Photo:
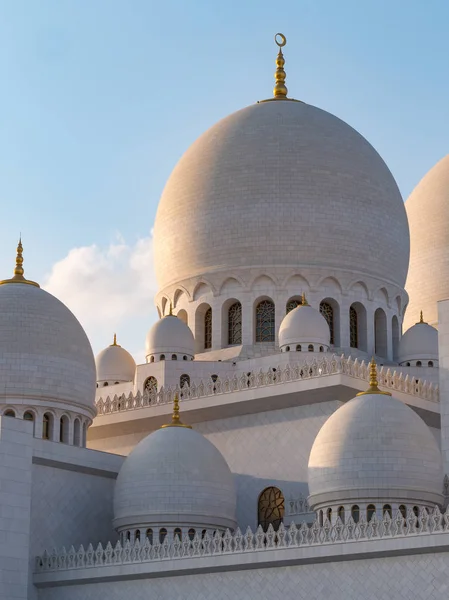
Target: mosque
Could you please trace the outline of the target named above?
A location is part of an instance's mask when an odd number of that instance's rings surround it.
[[[23,246],[19,241],[13,278],[0,281],[0,598],[6,600],[174,600],[268,600],[443,599],[449,593],[449,189],[449,154],[420,181],[405,205],[394,178],[379,154],[358,132],[332,114],[288,96],[283,50],[285,37],[278,33],[274,95],[223,118],[197,139],[176,165],[162,193],[154,229],[155,264],[159,290],[154,300],[160,317],[147,334],[144,362],[138,365],[117,338],[95,358],[82,326],[66,306],[24,275]]]

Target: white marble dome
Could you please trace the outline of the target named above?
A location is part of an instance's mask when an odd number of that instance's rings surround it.
[[[149,435],[140,442],[126,459],[120,470],[116,483],[114,495],[114,527],[120,531],[127,528],[142,528],[154,526],[175,527],[192,527],[202,529],[215,529],[236,528],[236,490],[233,476],[224,458],[214,445],[199,433],[191,429],[177,426],[159,429]]]
[[[309,502],[313,509],[355,502],[397,502],[407,504],[432,505],[442,503],[443,470],[441,454],[435,439],[426,424],[412,409],[391,396],[379,394],[363,394],[351,400],[337,410],[325,423],[319,432],[312,447],[308,463]]]
[[[81,325],[69,309],[55,297],[38,287],[24,283],[7,283],[0,286],[0,397],[10,405],[15,403],[15,397],[22,405],[25,400],[30,405],[35,404],[43,406],[63,405],[67,410],[87,409],[92,418],[96,413],[94,406],[96,383],[95,361],[90,343]]]
[[[449,154],[434,166],[417,185],[407,200],[405,205],[409,222],[411,245],[409,270],[406,285],[410,300],[404,319],[404,329],[408,329],[415,323],[417,314],[422,309],[429,324],[436,327],[438,320],[437,301],[449,298]]]
[[[309,345],[313,345],[315,351],[319,351],[322,346],[324,350],[329,350],[330,340],[330,330],[327,321],[319,311],[309,305],[299,305],[285,316],[281,323],[279,331],[279,346],[282,352],[288,348],[293,351],[300,345],[302,350],[307,350]]]
[[[160,290],[186,279],[218,272],[237,273],[244,269],[291,267],[324,268],[330,277],[337,270],[361,273],[403,287],[407,272],[409,256],[409,232],[403,201],[393,176],[375,149],[356,131],[343,121],[323,110],[302,102],[290,101],[271,101],[251,105],[228,116],[210,128],[184,154],[174,169],[164,189],[157,212],[154,231],[155,269]]]
[[[162,318],[153,325],[147,335],[146,342],[146,355],[148,363],[153,356],[155,360],[159,360],[162,353],[166,360],[170,360],[173,354],[177,355],[177,359],[182,359],[184,355],[191,360],[195,353],[195,341],[191,330],[182,320],[171,314]]]
[[[433,364],[430,366],[436,366],[434,361],[438,361],[438,330],[424,322],[418,322],[407,330],[400,339],[398,353],[398,362],[401,364],[408,362],[415,364],[418,360],[423,364],[420,366],[427,366],[430,360]]]
[[[97,381],[100,385],[106,383],[110,384],[133,381],[136,369],[136,364],[130,353],[116,343],[116,338],[114,335],[114,343],[103,350],[98,354],[95,360],[96,364]]]

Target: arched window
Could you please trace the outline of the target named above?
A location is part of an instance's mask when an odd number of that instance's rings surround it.
[[[376,512],[376,509],[374,505],[373,504],[369,504],[367,507],[367,520],[369,523]]]
[[[228,345],[237,345],[242,344],[242,306],[240,302],[235,302],[229,307],[228,312]]]
[[[76,446],[80,446],[81,442],[81,428],[80,421],[77,417],[74,421],[74,445]]]
[[[108,386],[108,382],[104,382],[103,386],[105,387]]]
[[[151,356],[150,359],[150,363],[154,363],[154,356]]]
[[[327,520],[330,522],[332,522],[332,508],[328,508],[327,510],[326,517],[327,515]]]
[[[161,528],[159,532],[159,543],[161,543],[161,544],[165,541],[167,534],[167,529],[165,528]]]
[[[428,367],[432,367],[434,366],[434,362],[432,361],[428,361]]]
[[[138,528],[135,533],[135,541],[140,541],[140,531]]]
[[[174,531],[174,538],[178,537],[180,542],[181,540],[182,542],[182,530],[179,528],[175,528]]]
[[[324,347],[322,346],[320,346],[319,350],[320,352],[324,352]]]
[[[59,441],[64,443],[68,443],[69,429],[69,421],[67,416],[63,415],[60,419]]]
[[[160,357],[160,361],[165,361],[165,354],[161,354]]]
[[[212,346],[212,309],[213,308],[209,307],[205,314],[204,319],[204,349],[210,349]]]
[[[263,300],[256,306],[256,342],[274,342],[275,338],[275,304],[270,300]]]
[[[176,354],[172,354],[171,360],[172,358],[173,362],[175,360],[177,360],[177,356]]]
[[[34,414],[30,411],[26,411],[24,414],[23,419],[27,421],[34,421]]]
[[[296,347],[296,351],[301,351],[301,346],[299,343]]]
[[[340,506],[338,509],[338,516],[343,524],[344,522],[345,524],[345,510],[343,506]]]
[[[258,522],[266,532],[270,523],[276,531],[277,530],[284,517],[285,507],[285,501],[281,490],[275,487],[268,487],[259,495],[258,510]]]
[[[302,305],[302,301],[299,299],[295,299],[293,298],[288,301],[286,305],[286,315],[297,307],[301,305]]]
[[[407,514],[407,510],[405,505],[400,505],[399,508],[399,510],[404,520],[405,519],[406,519]]]
[[[391,505],[387,504],[386,503],[383,507],[383,515],[388,514],[391,519],[392,517],[392,510]]]
[[[352,305],[349,310],[350,330],[350,347],[354,348],[358,348],[358,318],[357,311]]]
[[[330,343],[334,345],[334,310],[332,306],[328,302],[322,301],[320,304],[320,311],[326,320],[329,326],[330,334]]]
[[[153,544],[153,530],[150,528],[146,530],[146,536],[148,539],[150,544]]]
[[[144,391],[150,393],[155,392],[153,393],[157,392],[158,388],[158,384],[157,380],[154,376],[150,376],[145,380],[144,387]]]
[[[131,536],[131,532],[129,531],[127,531],[126,536],[126,540],[129,541],[130,541]]]
[[[186,355],[184,355],[183,358],[183,360],[187,361],[186,360],[188,359]]]
[[[182,374],[180,377],[180,386],[181,390],[184,386],[186,386],[190,387],[190,376],[187,374]]]
[[[192,528],[188,530],[188,536],[190,541],[193,541],[195,537],[195,529]]]
[[[422,362],[421,361],[417,361],[416,363],[416,367],[420,367],[422,366]]]
[[[309,352],[313,352],[314,350],[314,346],[311,344],[308,345],[308,350]]]
[[[360,510],[358,505],[354,505],[351,509],[351,514],[352,518],[355,523],[358,523],[360,518]]]
[[[387,321],[385,312],[381,308],[377,308],[374,315],[375,335],[375,355],[382,357],[387,357]]]
[[[290,346],[286,346],[285,351],[285,352],[289,352],[290,350]]]
[[[411,366],[410,362],[406,362],[406,366],[409,367]]]
[[[87,424],[85,421],[82,426],[82,447],[86,447],[87,435]]]
[[[53,416],[49,413],[45,413],[43,417],[43,421],[42,438],[46,440],[50,440],[52,438],[53,430]]]
[[[320,510],[319,513],[319,523],[321,527],[323,526],[324,522],[324,517],[323,510]]]
[[[4,416],[8,417],[12,417],[15,418],[15,412],[11,409],[9,409],[4,412]]]

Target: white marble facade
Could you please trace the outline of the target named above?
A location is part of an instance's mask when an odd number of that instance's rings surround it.
[[[223,119],[201,136],[178,162],[163,192],[155,224],[155,259],[159,290],[155,299],[160,318],[147,333],[145,354],[137,364],[116,339],[95,359],[81,324],[63,304],[24,276],[21,241],[13,277],[0,283],[0,600],[201,599],[380,599],[441,600],[449,590],[449,378],[449,302],[446,298],[449,216],[444,201],[449,193],[448,157],[429,173],[404,206],[393,176],[372,145],[339,118],[303,102],[282,97],[252,105]],[[424,207],[432,207],[427,221],[420,219]]]

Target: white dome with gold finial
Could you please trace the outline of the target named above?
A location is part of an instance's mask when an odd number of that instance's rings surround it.
[[[234,529],[236,525],[236,488],[234,478],[226,461],[217,448],[202,435],[180,421],[178,398],[175,396],[172,422],[152,433],[139,442],[123,463],[117,478],[114,494],[114,526],[118,531],[134,529],[145,530],[152,528],[157,532],[161,526],[168,529],[181,528],[200,530]]]
[[[147,362],[157,362],[161,360],[193,360],[195,352],[195,342],[193,334],[189,327],[179,318],[173,314],[171,304],[169,314],[163,317],[153,325],[147,335],[146,342],[146,356]]]
[[[14,277],[0,282],[0,402],[10,407],[16,405],[34,407],[63,408],[68,411],[78,411],[91,417],[97,413],[94,406],[95,390],[95,362],[90,343],[81,325],[69,309],[55,297],[40,288],[38,284],[25,278],[23,269],[22,244],[19,240]]]
[[[399,343],[398,356],[398,360],[399,364],[407,366],[430,367],[434,367],[438,366],[439,353],[438,346],[438,330],[424,321],[423,314],[423,310],[420,313],[420,320],[408,329],[402,336]]]
[[[128,352],[117,343],[116,334],[114,335],[113,343],[98,354],[95,360],[96,364],[97,378],[97,382],[99,386],[106,385],[111,385],[124,382],[129,382],[134,380],[136,368],[136,364],[130,353]]]
[[[290,351],[328,351],[330,344],[330,331],[328,323],[319,310],[312,307],[308,304],[304,294],[303,294],[301,304],[289,312],[284,318],[281,323],[279,331],[279,345],[281,352]]]

